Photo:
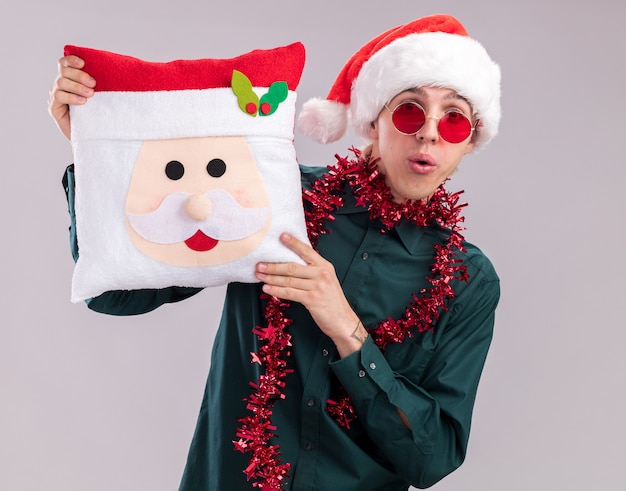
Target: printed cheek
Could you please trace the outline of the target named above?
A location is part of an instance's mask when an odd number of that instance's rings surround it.
[[[141,214],[151,212],[159,208],[163,200],[169,193],[165,191],[161,192],[154,190],[150,193],[138,194],[131,194],[127,197],[126,210],[129,213]]]
[[[243,188],[239,187],[238,187],[231,190],[232,195],[236,200],[238,202],[245,206],[247,206],[248,197],[249,195],[249,191]]]

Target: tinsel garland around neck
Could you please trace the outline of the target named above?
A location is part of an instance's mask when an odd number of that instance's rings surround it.
[[[337,157],[337,165],[328,167],[328,172],[315,182],[310,190],[303,191],[307,229],[311,244],[315,248],[321,235],[328,232],[324,225],[327,220],[334,220],[333,212],[345,205],[343,195],[347,183],[356,199],[356,206],[367,207],[371,219],[381,223],[381,233],[386,233],[402,220],[406,220],[418,227],[437,225],[450,232],[443,244],[434,244],[434,259],[427,278],[432,286],[412,294],[403,316],[396,320],[388,318],[369,330],[370,336],[381,350],[392,343],[400,343],[420,332],[432,329],[441,312],[447,310],[447,302],[456,295],[450,284],[452,280],[468,281],[466,267],[456,256],[456,250],[464,251],[463,245],[461,209],[467,204],[459,204],[460,192],[449,194],[442,184],[428,200],[399,203],[394,202],[391,192],[373,160],[362,157],[358,150],[352,149],[355,159]],[[253,392],[246,400],[251,415],[239,419],[238,440],[234,441],[235,449],[252,455],[244,472],[249,479],[257,479],[251,485],[265,491],[280,491],[288,476],[290,463],[281,464],[279,446],[269,444],[276,428],[270,423],[274,402],[284,397],[285,377],[291,370],[287,368],[286,358],[290,356],[291,336],[286,329],[292,321],[285,315],[290,302],[262,294],[262,299],[267,301],[265,312],[267,327],[256,327],[254,332],[262,343],[257,353],[251,353],[253,363],[258,363],[265,370],[256,383],[250,382]],[[348,427],[356,415],[349,397],[343,390],[337,400],[327,400],[327,410],[341,426]]]

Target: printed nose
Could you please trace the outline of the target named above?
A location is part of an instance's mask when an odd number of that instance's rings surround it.
[[[184,205],[184,209],[188,216],[198,221],[202,221],[206,219],[210,215],[212,208],[212,204],[210,200],[204,195],[191,195],[187,200]]]

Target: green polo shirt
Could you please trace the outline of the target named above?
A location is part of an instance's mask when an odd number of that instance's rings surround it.
[[[319,330],[304,307],[296,303],[289,308],[293,349],[288,363],[293,372],[286,377],[285,399],[275,403],[273,418],[282,461],[291,463],[290,477],[284,489],[296,491],[357,491],[406,490],[411,485],[421,488],[429,487],[462,464],[465,457],[476,390],[492,336],[494,313],[499,297],[499,281],[491,263],[479,249],[466,242],[467,253],[461,254],[470,276],[469,282],[454,282],[456,295],[431,332],[418,333],[402,344],[390,345],[383,353],[369,338],[360,351],[340,360],[332,341]],[[250,394],[249,382],[258,380],[260,365],[251,362],[250,353],[258,351],[259,343],[251,329],[264,323],[259,284],[232,283],[228,287],[221,321],[213,345],[210,372],[180,491],[224,491],[253,489],[243,473],[249,457],[233,449],[238,418],[248,415],[243,398]],[[326,223],[330,233],[321,237],[317,250],[332,263],[349,301],[367,328],[376,326],[382,319],[401,317],[412,295],[429,286],[426,279],[433,257],[433,243],[441,243],[447,234],[438,228],[417,228],[404,221],[387,234],[347,195],[345,206],[335,213],[335,220]],[[199,291],[188,287],[128,292],[109,292],[87,302],[91,309],[120,316],[147,312],[164,303],[181,300]],[[348,390],[358,415],[348,429],[342,428],[326,411],[326,401],[335,396],[339,385]],[[309,186],[326,168],[302,166],[303,186]],[[409,417],[411,430],[404,426],[397,415],[398,407]],[[66,179],[71,213],[73,209],[71,171]],[[78,247],[72,234],[75,257]]]

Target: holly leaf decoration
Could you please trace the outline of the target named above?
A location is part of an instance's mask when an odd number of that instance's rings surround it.
[[[280,104],[288,98],[288,86],[286,82],[280,81],[275,82],[270,85],[268,92],[259,99],[253,90],[251,81],[241,71],[233,70],[231,81],[231,86],[234,93],[237,97],[238,104],[241,110],[247,114],[256,117],[257,114],[261,116],[268,116],[274,113]]]
[[[251,83],[247,76],[237,70],[233,70],[231,81],[231,85],[233,92],[237,97],[238,105],[242,111],[254,117],[257,115],[259,104],[259,99],[255,92],[253,91]]]
[[[280,81],[271,84],[267,93],[262,96],[260,100],[260,109],[259,114],[262,116],[267,116],[273,114],[281,103],[286,100],[288,93],[288,86],[286,82]]]

